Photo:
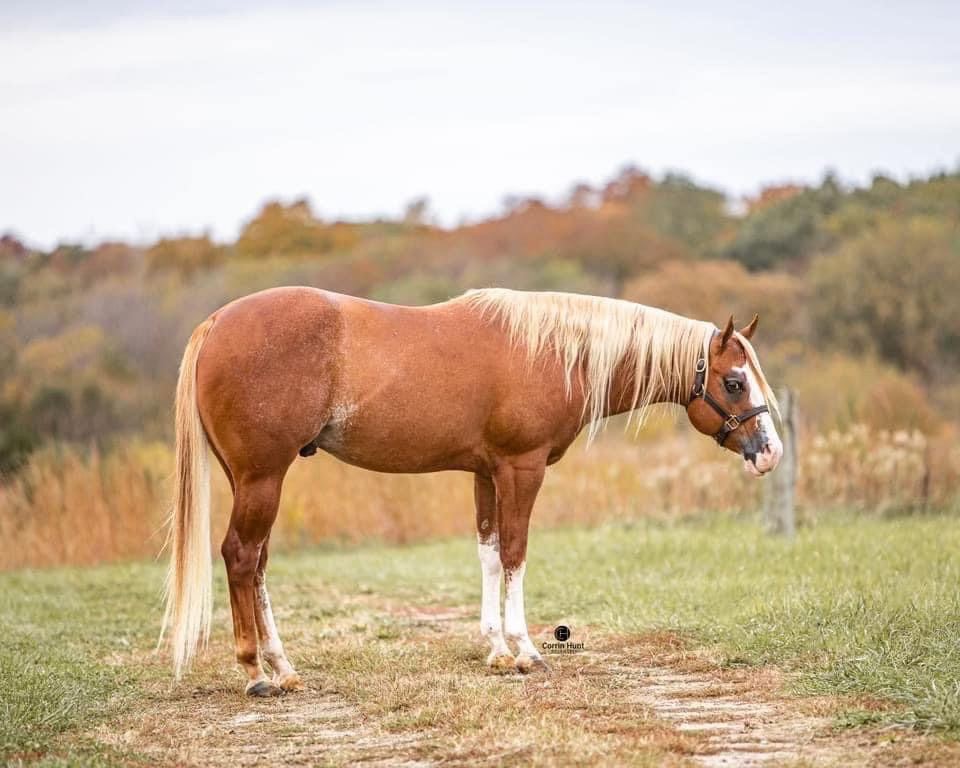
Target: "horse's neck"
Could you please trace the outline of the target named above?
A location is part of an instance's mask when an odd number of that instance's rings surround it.
[[[610,396],[607,405],[605,416],[612,416],[624,413],[633,409],[635,396],[634,368],[632,364],[620,363],[611,382]],[[652,395],[649,404],[671,403],[684,404],[675,395],[671,395],[663,385],[659,385]],[[650,377],[649,371],[644,375]],[[642,382],[641,385],[645,385],[649,382]]]

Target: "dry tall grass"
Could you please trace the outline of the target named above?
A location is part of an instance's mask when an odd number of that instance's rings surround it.
[[[806,446],[799,481],[799,493],[809,508],[845,506],[877,512],[904,511],[931,506],[939,507],[949,503],[960,483],[960,449],[952,435],[933,440],[916,430],[872,430],[861,423],[844,432],[834,431],[813,437]]]
[[[58,446],[37,454],[20,475],[0,490],[0,570],[32,566],[91,563],[156,556],[163,539],[161,529],[171,489],[172,453],[164,444],[132,442],[106,456]],[[692,433],[677,434],[654,426],[648,439],[636,443],[612,429],[587,451],[578,443],[548,474],[534,514],[534,525],[543,527],[645,517],[672,518],[726,510],[749,511],[758,509],[764,484],[746,476],[737,458]],[[471,534],[473,527],[472,480],[468,474],[384,475],[359,470],[321,454],[308,460],[298,460],[287,475],[280,514],[271,540],[274,547],[287,549],[324,543],[353,543],[368,539],[399,543],[433,537]],[[848,431],[809,436],[801,441],[798,499],[806,519],[841,506],[866,512],[904,510],[954,503],[960,484],[960,450],[952,433],[932,441],[918,432],[882,432],[859,425]],[[222,537],[231,506],[228,483],[214,466],[214,539]]]

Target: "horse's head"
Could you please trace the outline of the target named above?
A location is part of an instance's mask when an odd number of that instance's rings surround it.
[[[743,456],[745,469],[757,478],[775,469],[782,455],[783,447],[768,408],[776,409],[776,402],[765,379],[749,340],[755,331],[759,319],[756,315],[750,324],[736,333],[732,316],[723,332],[715,332],[709,344],[708,357],[698,362],[692,396],[687,408],[688,418],[698,431],[714,437],[720,445]]]

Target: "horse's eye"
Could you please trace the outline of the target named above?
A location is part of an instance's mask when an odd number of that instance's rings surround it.
[[[735,394],[739,393],[743,391],[743,383],[736,379],[729,379],[725,381],[725,388],[728,393]]]

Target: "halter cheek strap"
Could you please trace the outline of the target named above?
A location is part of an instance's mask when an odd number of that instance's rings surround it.
[[[696,365],[694,384],[691,396],[690,403],[700,397],[723,418],[723,426],[712,436],[721,447],[731,433],[738,429],[742,423],[763,413],[768,413],[770,409],[765,405],[758,406],[738,414],[729,413],[706,389],[705,384],[707,365],[705,357],[700,357]]]

